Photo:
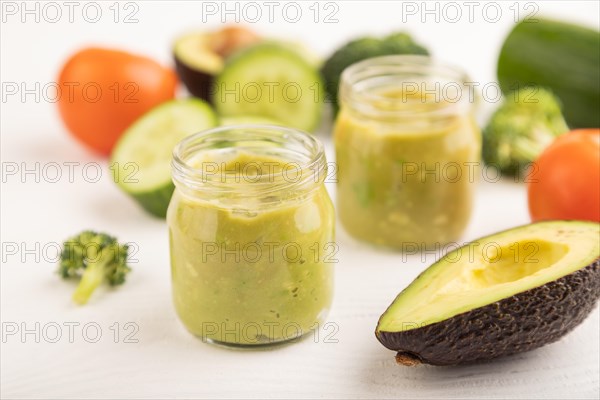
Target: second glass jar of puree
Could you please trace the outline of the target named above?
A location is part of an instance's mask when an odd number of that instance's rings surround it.
[[[176,147],[172,164],[175,189],[167,214],[170,243],[173,299],[179,318],[190,332],[208,341],[222,344],[247,346],[272,344],[294,339],[314,329],[325,319],[332,302],[334,259],[330,253],[334,238],[334,215],[333,206],[324,185],[326,162],[322,144],[314,137],[306,133],[281,127],[248,125],[217,128],[194,135],[184,140]]]
[[[474,97],[466,74],[459,69],[439,64],[425,56],[405,56],[401,55],[372,58],[355,64],[346,69],[342,75],[339,95],[341,108],[335,123],[334,138],[338,171],[337,194],[337,208],[342,225],[353,237],[381,246],[407,251],[417,249],[431,248],[458,240],[465,229],[471,214],[481,148],[481,134],[474,118]]]

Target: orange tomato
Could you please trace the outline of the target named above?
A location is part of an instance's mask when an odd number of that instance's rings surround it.
[[[565,219],[588,220],[600,222],[600,129],[584,129],[573,131],[556,139],[539,157],[533,168],[528,185],[528,198],[530,215],[533,221],[552,219]]]
[[[73,55],[62,68],[59,77],[60,96],[58,102],[58,106],[61,117],[70,132],[81,141],[101,154],[108,155],[119,137],[130,124],[151,108],[174,97],[177,83],[177,79],[173,70],[164,67],[149,58],[111,49],[95,48],[86,48]]]

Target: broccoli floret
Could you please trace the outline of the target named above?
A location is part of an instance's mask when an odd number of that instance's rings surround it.
[[[503,174],[511,176],[518,176],[523,174],[527,168],[556,137],[566,132],[568,128],[561,112],[561,106],[557,97],[549,90],[537,87],[526,87],[507,94],[504,102],[492,116],[488,124],[483,131],[483,159],[489,165],[495,166]]]
[[[131,270],[127,264],[128,246],[124,244],[119,244],[115,238],[109,235],[92,231],[85,231],[69,239],[64,242],[59,265],[59,274],[65,279],[81,279],[73,295],[73,300],[79,304],[85,304],[93,292],[102,282],[106,281],[112,286],[124,283],[126,276]]]
[[[370,58],[379,56],[399,54],[414,54],[429,55],[428,50],[414,42],[408,33],[395,33],[383,38],[365,37],[348,42],[332,54],[325,62],[322,67],[321,72],[325,81],[325,88],[328,97],[337,113],[337,99],[340,76],[345,68],[357,62]]]
[[[403,54],[426,55],[430,55],[427,49],[413,41],[412,37],[409,34],[402,32],[391,34],[383,39],[381,45],[381,51],[382,55],[393,54]]]

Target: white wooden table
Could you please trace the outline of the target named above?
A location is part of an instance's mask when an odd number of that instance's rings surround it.
[[[188,334],[176,318],[171,302],[167,235],[165,222],[148,217],[114,186],[106,169],[106,162],[85,151],[66,134],[49,99],[17,96],[3,97],[0,116],[2,169],[1,214],[2,265],[0,272],[2,339],[1,346],[0,387],[2,398],[249,398],[558,398],[599,398],[599,309],[576,330],[559,342],[532,352],[481,365],[450,368],[396,366],[393,353],[380,345],[373,335],[377,319],[398,292],[439,255],[431,254],[408,256],[373,249],[352,239],[338,226],[339,262],[336,267],[336,295],[328,324],[319,333],[294,344],[263,351],[228,350],[205,344]],[[25,84],[27,88],[52,82],[63,59],[81,45],[95,43],[124,47],[169,62],[169,44],[173,37],[188,28],[202,28],[201,4],[189,2],[147,2],[120,9],[120,22],[115,24],[111,2],[98,2],[105,16],[94,25],[75,13],[73,23],[63,20],[56,23],[29,18],[22,24],[20,14],[3,13],[0,63],[4,95],[6,82]],[[475,16],[474,22],[421,22],[414,16],[402,23],[398,2],[336,2],[338,24],[322,24],[324,8],[319,23],[313,23],[309,1],[301,4],[305,17],[295,25],[280,18],[255,24],[261,33],[300,38],[322,55],[349,38],[366,32],[381,33],[406,27],[440,58],[464,66],[480,83],[493,82],[498,47],[513,22],[508,3],[502,3],[503,18],[494,24]],[[74,286],[55,275],[55,243],[85,228],[101,229],[138,244],[137,262],[125,286],[113,292],[101,290],[86,307],[76,307],[69,302]],[[497,183],[481,182],[473,217],[464,240],[528,222],[525,186],[505,181]],[[555,2],[537,5],[547,14],[598,25],[598,2]],[[77,162],[73,182],[65,175],[55,184],[42,176],[48,165],[67,162]],[[83,180],[82,169],[91,162],[101,165],[102,177],[94,183]],[[32,175],[9,175],[10,168],[35,168],[37,162],[42,175],[38,183]],[[125,25],[121,20],[134,9],[139,22]],[[207,24],[218,25],[220,15],[207,17]],[[333,152],[327,134],[322,134],[330,156]]]

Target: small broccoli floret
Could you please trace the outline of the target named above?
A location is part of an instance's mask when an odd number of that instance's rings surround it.
[[[568,128],[561,112],[561,107],[558,99],[548,90],[537,87],[526,87],[507,94],[505,101],[492,116],[488,124],[483,131],[483,159],[489,165],[495,166],[503,174],[511,176],[523,175],[527,168],[556,137],[566,132]]]
[[[340,77],[343,70],[352,64],[369,58],[386,55],[403,54],[414,54],[429,55],[428,50],[414,42],[410,35],[403,33],[394,33],[384,38],[365,37],[356,39],[345,44],[332,54],[324,63],[321,72],[324,78],[326,84],[325,88],[328,96],[332,103],[336,112],[337,110],[337,97]]]
[[[64,242],[59,265],[59,273],[64,279],[76,278],[81,280],[73,295],[73,300],[80,304],[85,304],[93,292],[104,280],[111,285],[118,285],[124,283],[126,276],[131,270],[127,264],[128,245],[119,244],[115,238],[109,235],[92,231],[85,231],[80,234],[71,238]]]

